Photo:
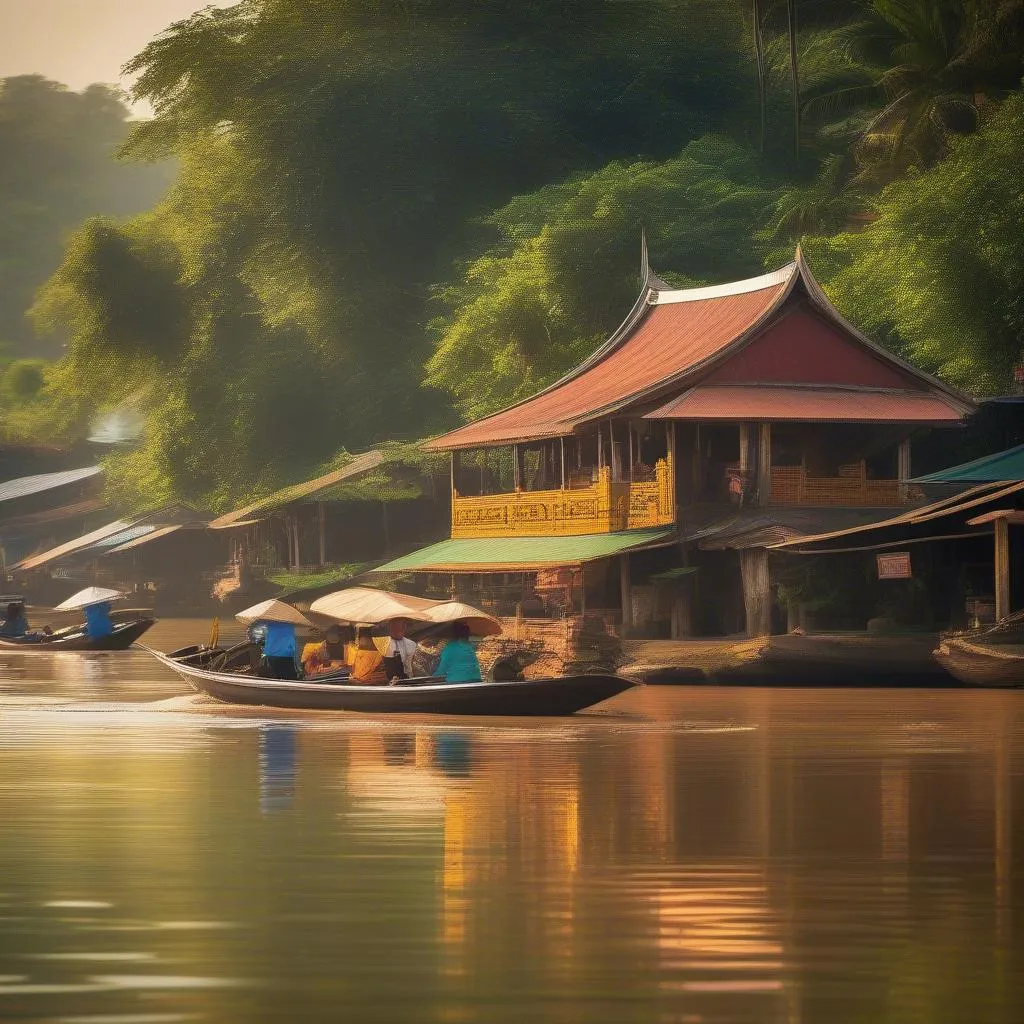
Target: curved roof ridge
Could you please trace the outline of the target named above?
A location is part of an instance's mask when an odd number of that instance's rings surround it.
[[[902,359],[894,353],[873,341],[847,320],[829,298],[810,270],[800,245],[797,245],[795,266],[812,302],[875,354],[932,387],[962,405],[965,413],[975,412],[978,404],[966,393]]]
[[[776,286],[790,280],[798,270],[798,262],[794,261],[777,270],[755,277],[724,284],[674,290],[657,290],[651,302],[658,305],[711,299],[748,293]]]

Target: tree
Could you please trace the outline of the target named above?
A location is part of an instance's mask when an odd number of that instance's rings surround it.
[[[40,76],[21,76],[0,80],[0,339],[6,342],[12,355],[57,354],[56,347],[40,349],[26,315],[34,292],[59,265],[64,238],[87,216],[96,214],[127,215],[150,206],[170,181],[169,166],[133,167],[118,163],[113,157],[128,135],[128,111],[115,91],[97,84],[78,94]]]
[[[371,0],[248,0],[230,9],[203,12],[169,29],[128,66],[157,116],[134,129],[125,154],[142,159],[178,157],[180,174],[163,204],[124,224],[94,220],[79,232],[36,308],[39,324],[70,336],[67,359],[47,378],[57,427],[78,432],[97,411],[133,397],[145,411],[147,464],[180,496],[216,507],[271,489],[314,469],[340,447],[356,451],[383,437],[416,437],[454,421],[446,396],[420,385],[430,342],[423,329],[431,284],[482,237],[477,218],[519,194],[625,154],[666,155],[727,115],[743,84],[740,13],[711,0],[677,0],[626,6],[613,0],[548,4],[508,0],[482,5],[453,0],[384,4]]]
[[[503,241],[468,264],[459,282],[438,292],[444,311],[434,322],[438,345],[427,366],[427,382],[451,393],[464,417],[479,416],[534,392],[586,357],[625,314],[638,296],[639,240],[645,227],[655,265],[680,285],[740,277],[759,272],[764,250],[753,239],[775,198],[753,153],[726,139],[712,136],[691,143],[675,158],[660,162],[634,163],[615,162],[597,172],[517,198],[487,219],[501,234]]]
[[[950,155],[931,170],[890,184],[876,201],[877,219],[861,233],[809,240],[806,248],[837,304],[870,333],[903,353],[920,366],[977,395],[1005,392],[1010,385],[1012,371],[1024,355],[1024,242],[1018,226],[1024,221],[1024,195],[1019,184],[1019,169],[1024,159],[1024,93],[1016,92],[972,135],[954,143]]]

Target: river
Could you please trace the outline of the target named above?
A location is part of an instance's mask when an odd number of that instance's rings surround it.
[[[323,1022],[549,1022],[700,1024],[1020,1024],[1024,1014],[1024,692],[643,687],[571,719],[526,721],[394,718],[230,708],[194,694],[141,651],[101,655],[0,653],[0,1020],[79,1024]],[[147,639],[164,649],[203,638],[209,623],[160,622]]]

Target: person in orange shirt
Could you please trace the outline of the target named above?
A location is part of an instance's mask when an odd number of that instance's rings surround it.
[[[388,682],[383,657],[374,644],[370,631],[362,628],[358,633],[357,644],[350,677],[352,682],[367,685],[383,684]]]

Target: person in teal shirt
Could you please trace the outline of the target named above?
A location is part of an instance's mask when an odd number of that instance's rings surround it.
[[[434,674],[445,677],[448,683],[458,683],[479,682],[482,678],[481,668],[474,647],[469,641],[470,629],[465,622],[460,621],[452,624],[451,637],[442,650]]]

